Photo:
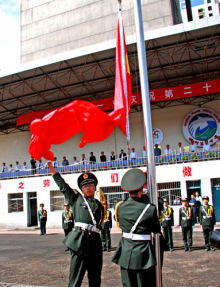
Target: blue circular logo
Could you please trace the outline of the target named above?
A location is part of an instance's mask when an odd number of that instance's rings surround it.
[[[189,123],[188,127],[190,135],[195,139],[201,141],[209,140],[211,138],[215,135],[217,128],[217,124],[215,118],[210,115],[202,113],[201,113],[198,115],[193,116],[193,117]]]

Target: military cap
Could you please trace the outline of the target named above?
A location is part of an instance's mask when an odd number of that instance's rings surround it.
[[[132,169],[128,171],[127,171],[124,175],[121,182],[121,188],[126,191],[131,192],[137,191],[141,189],[144,185],[146,181],[145,173],[142,170],[138,169]]]
[[[202,200],[206,199],[209,200],[209,197],[205,195],[205,196],[202,197]]]
[[[44,207],[44,204],[42,203],[41,202],[40,207]]]
[[[97,187],[98,181],[96,177],[93,173],[85,173],[81,174],[78,178],[78,185],[81,190],[82,186],[88,183],[94,183],[95,187],[96,185]]]
[[[183,197],[182,199],[182,203],[184,201],[189,201],[187,197]]]
[[[70,206],[68,202],[66,202],[65,201],[64,206]]]

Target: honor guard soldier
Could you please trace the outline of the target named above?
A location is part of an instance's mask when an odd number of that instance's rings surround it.
[[[47,212],[44,208],[44,204],[42,203],[41,202],[40,207],[41,208],[38,212],[38,222],[39,220],[41,234],[39,235],[46,235],[46,226],[47,216]]]
[[[64,205],[65,209],[65,211],[63,211],[62,216],[62,227],[64,231],[65,237],[71,232],[74,225],[73,217],[73,213],[70,209],[70,206],[68,202],[67,201]]]
[[[107,204],[104,205],[105,211],[104,222],[102,223],[101,228],[101,235],[102,245],[103,251],[107,251],[109,252],[111,248],[111,238],[110,231],[112,227],[112,215],[111,211],[107,209]]]
[[[104,217],[104,209],[102,205],[98,200],[94,198],[96,188],[98,181],[95,175],[91,173],[83,173],[78,178],[78,186],[80,190],[78,192],[70,187],[52,165],[53,164],[48,160],[48,166],[56,183],[70,205],[72,207],[75,224],[74,228],[63,241],[66,247],[70,249],[71,253],[71,258],[69,280],[69,287],[81,286],[86,269],[88,273],[89,287],[99,287],[101,284],[102,256],[102,245],[100,235],[101,224]]]
[[[182,197],[183,208],[182,206],[179,210],[179,226],[181,227],[182,231],[182,237],[184,244],[185,252],[189,251],[190,252],[192,251],[192,247],[193,239],[192,241],[193,228],[194,224],[192,211],[190,206],[188,204],[188,200],[185,196],[183,199]]]
[[[169,205],[168,207],[168,200],[166,199],[164,199],[163,204],[163,209],[162,213],[161,224],[163,232],[164,239],[165,239],[167,251],[168,250],[172,252],[173,250],[173,237],[172,230],[174,225],[173,210]]]
[[[139,169],[131,169],[125,173],[122,179],[121,184],[122,189],[129,192],[129,197],[128,199],[117,204],[115,210],[115,216],[117,224],[119,224],[122,231],[122,237],[117,248],[112,260],[115,264],[119,265],[121,269],[121,273],[122,285],[132,287],[147,286],[156,287],[156,277],[155,268],[156,262],[154,249],[151,243],[151,233],[160,233],[160,224],[158,219],[156,206],[149,203],[147,204],[141,197],[143,191],[143,187],[145,183],[145,174]]]
[[[213,252],[214,250],[210,243],[210,238],[212,234],[216,221],[215,220],[215,216],[213,206],[208,204],[209,200],[209,197],[207,196],[203,196],[202,198],[203,202],[203,206],[200,206],[199,215],[200,225],[202,225],[206,251],[212,250]]]

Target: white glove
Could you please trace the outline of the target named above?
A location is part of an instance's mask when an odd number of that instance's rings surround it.
[[[171,226],[171,229],[173,229],[173,226]]]
[[[180,225],[180,230],[182,230],[182,227]]]
[[[111,231],[111,228],[109,228],[109,231]]]
[[[192,229],[194,229],[194,226],[192,226]]]

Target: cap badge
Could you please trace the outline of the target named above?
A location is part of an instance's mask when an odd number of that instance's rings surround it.
[[[84,179],[87,179],[88,177],[87,173],[86,175],[85,173],[83,176]]]

